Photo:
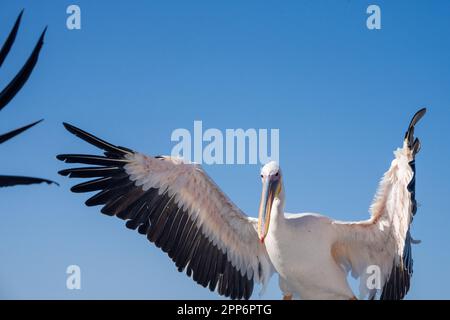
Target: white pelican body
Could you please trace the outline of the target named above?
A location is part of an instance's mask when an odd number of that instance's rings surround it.
[[[403,146],[395,151],[395,157],[380,183],[380,187],[371,207],[371,218],[357,222],[341,222],[316,214],[301,214],[293,215],[284,213],[285,197],[281,170],[275,162],[268,163],[261,169],[262,189],[258,219],[247,217],[218,187],[199,165],[166,156],[151,157],[104,141],[71,125],[64,124],[70,132],[105,151],[104,156],[72,154],[59,155],[58,159],[70,163],[92,164],[97,166],[61,170],[60,174],[76,178],[97,178],[72,187],[73,192],[100,191],[85,202],[89,206],[102,205],[102,213],[126,220],[126,227],[136,229],[150,241],[167,253],[180,271],[184,271],[201,285],[232,299],[250,298],[254,283],[261,283],[264,287],[274,272],[279,274],[280,286],[285,298],[320,299],[356,299],[347,281],[348,272],[360,279],[359,298],[402,299],[409,290],[412,267],[410,224],[417,208],[415,197],[415,157],[420,147],[419,139],[414,139],[414,126],[425,113],[423,108],[413,118],[406,133]]]
[[[285,295],[303,299],[353,299],[354,295],[347,282],[347,274],[336,262],[332,255],[332,246],[336,239],[330,218],[314,214],[298,214],[285,216],[281,208],[273,208],[269,231],[265,243],[269,257],[280,278],[280,287]],[[318,229],[322,233],[316,233]]]

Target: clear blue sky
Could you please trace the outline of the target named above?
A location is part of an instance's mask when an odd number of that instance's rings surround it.
[[[417,161],[417,197],[421,206],[414,222],[413,236],[424,241],[413,248],[415,268],[409,299],[450,298],[450,236],[449,187],[450,175],[450,42],[449,1],[293,1],[122,1],[0,1],[0,42],[4,40],[20,10],[25,7],[23,22],[13,50],[0,71],[0,88],[7,83],[24,62],[44,26],[50,25],[36,70],[21,92],[1,113],[1,132],[45,117],[43,123],[1,147],[1,173],[42,176],[60,182],[60,187],[43,185],[0,190],[0,298],[143,298],[218,298],[176,270],[170,259],[138,234],[126,229],[123,222],[100,214],[98,209],[83,206],[88,195],[71,194],[68,189],[76,182],[56,175],[65,166],[54,158],[57,153],[96,151],[66,132],[60,123],[67,121],[118,144],[151,154],[168,154],[173,146],[169,136],[175,128],[192,128],[194,120],[202,120],[205,128],[280,128],[280,163],[283,168],[288,212],[318,212],[342,220],[365,219],[379,179],[390,164],[393,150],[400,145],[409,119],[418,108],[426,105],[429,111],[416,132],[424,144]],[[260,192],[259,165],[206,166],[207,171],[239,207],[252,216],[256,216]],[[370,32],[366,27],[366,7],[373,3],[380,5],[382,12],[382,30]],[[66,27],[66,8],[74,2],[82,9],[82,30],[69,32]],[[82,290],[68,291],[65,286],[66,266],[78,264],[82,271]],[[264,298],[280,298],[277,281],[274,277]]]

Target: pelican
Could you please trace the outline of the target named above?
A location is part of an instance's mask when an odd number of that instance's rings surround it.
[[[92,166],[66,169],[58,173],[71,178],[95,178],[74,186],[70,189],[75,193],[98,192],[86,201],[87,206],[101,205],[103,214],[126,220],[126,227],[137,231],[165,252],[172,259],[179,271],[184,272],[200,285],[231,299],[250,299],[255,282],[264,288],[274,272],[279,274],[279,285],[285,299],[356,299],[347,280],[348,273],[360,278],[359,298],[403,299],[409,290],[412,268],[411,244],[415,242],[410,235],[410,225],[417,208],[415,196],[415,157],[420,148],[420,142],[414,135],[414,127],[426,112],[425,108],[416,112],[409,125],[402,146],[394,152],[395,157],[381,181],[372,205],[370,218],[364,221],[342,222],[317,214],[286,214],[282,171],[277,163],[271,161],[261,169],[262,190],[258,219],[247,217],[219,188],[198,164],[167,156],[150,156],[106,142],[70,124],[64,123],[65,128],[71,133],[104,151],[104,155],[66,154],[57,155],[57,159],[69,163],[87,164]]]
[[[30,76],[38,60],[39,54],[42,47],[46,29],[44,29],[31,54],[21,69],[11,81],[0,93],[0,110],[2,110],[15,96],[22,88]],[[25,185],[45,182],[46,184],[56,183],[47,179],[19,176],[0,175],[0,187],[6,187],[18,185]],[[23,13],[23,9],[18,16],[12,29],[11,30],[0,51],[0,67],[1,67],[7,56],[15,40],[21,21]],[[40,120],[27,125],[0,135],[0,144],[1,144],[24,132],[42,121]]]

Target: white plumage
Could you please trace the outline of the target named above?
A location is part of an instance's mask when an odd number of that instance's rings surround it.
[[[64,124],[70,132],[105,151],[105,156],[76,155],[72,154],[59,155],[58,159],[71,163],[93,164],[97,166],[62,170],[61,175],[82,178],[98,178],[72,187],[73,192],[100,191],[85,202],[88,206],[103,205],[102,212],[126,220],[127,228],[136,229],[168,254],[180,271],[184,271],[198,283],[225,296],[238,299],[251,297],[254,282],[266,285],[273,272],[279,273],[280,287],[286,298],[295,297],[306,299],[351,299],[356,298],[347,281],[348,271],[360,279],[360,298],[378,296],[382,299],[402,299],[409,289],[412,270],[410,224],[417,208],[415,197],[415,157],[420,147],[419,141],[413,137],[415,125],[426,112],[423,108],[412,119],[402,147],[395,151],[395,157],[380,183],[379,189],[370,210],[372,215],[368,220],[356,222],[341,222],[316,214],[284,214],[285,197],[281,169],[274,161],[264,166],[261,172],[263,186],[258,219],[246,217],[217,186],[199,165],[166,156],[150,157],[126,148],[114,146],[75,127]]]
[[[165,157],[153,158],[137,153],[126,156],[130,163],[125,165],[124,169],[136,186],[141,186],[144,191],[154,188],[159,190],[159,195],[167,191],[169,197],[175,197],[176,201],[189,215],[191,220],[196,221],[197,226],[202,229],[203,234],[215,245],[224,252],[229,252],[231,262],[243,275],[247,274],[250,279],[255,274],[255,281],[266,283],[271,275],[270,264],[264,246],[258,240],[255,226],[257,221],[246,216],[235,206],[202,169],[199,165],[185,162],[177,158]],[[261,265],[262,274],[258,274],[258,261]]]

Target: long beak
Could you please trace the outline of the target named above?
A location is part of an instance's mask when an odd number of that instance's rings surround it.
[[[273,201],[275,197],[277,185],[278,185],[276,181],[271,180],[269,177],[263,180],[261,200],[259,210],[258,231],[258,235],[261,242],[263,242],[267,234],[270,222],[270,217]]]

